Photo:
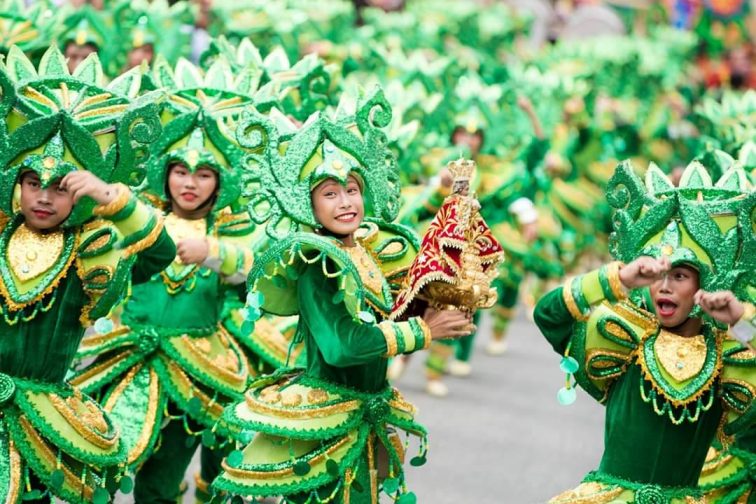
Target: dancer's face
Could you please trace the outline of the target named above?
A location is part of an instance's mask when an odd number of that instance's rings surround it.
[[[457,127],[452,134],[452,138],[451,138],[453,145],[467,147],[470,151],[471,155],[474,157],[478,155],[481,149],[483,141],[483,136],[480,130],[471,133],[463,127]]]
[[[317,220],[326,230],[338,237],[351,237],[359,227],[364,217],[364,204],[361,187],[356,177],[350,175],[345,186],[334,179],[326,179],[312,190],[311,196],[314,213]]]
[[[69,72],[73,73],[74,71],[83,60],[92,53],[97,52],[97,47],[90,43],[81,45],[71,42],[65,47],[65,55],[67,62]]]
[[[690,266],[680,265],[672,268],[662,279],[658,280],[650,286],[651,297],[658,317],[663,327],[672,328],[679,326],[688,319],[694,306],[694,295],[699,289],[699,272]]]
[[[34,231],[41,232],[54,231],[69,217],[73,207],[73,200],[70,194],[64,189],[60,187],[60,179],[43,188],[38,175],[31,171],[23,174],[21,178],[20,205],[20,210],[24,217],[26,225]]]
[[[209,212],[210,206],[206,204],[214,195],[218,186],[218,174],[209,167],[200,167],[193,173],[182,163],[178,162],[171,165],[169,169],[168,180],[168,188],[170,197],[175,209],[181,212],[195,212],[206,205]]]

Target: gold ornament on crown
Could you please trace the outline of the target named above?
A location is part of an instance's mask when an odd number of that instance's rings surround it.
[[[471,180],[477,164],[473,161],[460,158],[447,164],[447,167],[455,180]]]

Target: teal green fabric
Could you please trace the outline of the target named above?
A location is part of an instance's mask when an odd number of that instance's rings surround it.
[[[387,360],[384,356],[387,351],[387,345],[381,330],[372,324],[362,324],[354,320],[342,302],[335,304],[332,301],[337,292],[336,280],[325,278],[319,264],[307,268],[300,277],[298,285],[298,295],[300,311],[300,319],[295,339],[304,338],[307,351],[307,374],[362,391],[375,392],[382,390],[387,384],[386,378]]]
[[[674,425],[667,416],[657,415],[650,404],[645,403],[640,396],[641,370],[634,362],[609,390],[606,404],[604,450],[599,469],[602,473],[641,483],[647,483],[665,486],[696,486],[708,449],[714,439],[723,411],[721,401],[716,401],[711,409],[701,413],[700,419],[694,423],[686,421],[679,425]],[[575,328],[575,322],[567,309],[562,296],[562,288],[558,287],[543,297],[537,305],[534,314],[535,322],[548,341],[559,354],[563,354]]]

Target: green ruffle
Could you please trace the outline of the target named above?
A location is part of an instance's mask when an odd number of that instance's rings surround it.
[[[2,452],[0,474],[8,477],[0,487],[0,491],[7,496],[17,490],[23,493],[23,468],[28,467],[52,494],[68,502],[91,502],[95,492],[104,487],[106,475],[114,476],[121,471],[120,467],[125,460],[125,450],[114,425],[98,404],[86,396],[77,397],[69,384],[40,383],[2,375],[6,402],[3,406],[3,418],[0,424],[0,448]],[[93,421],[101,421],[105,427],[105,432],[100,431]],[[72,397],[74,406],[70,408],[64,401]],[[61,399],[58,406],[52,401],[55,396]],[[15,449],[10,448],[10,441]]]
[[[215,490],[250,496],[289,495],[316,490],[337,481],[336,490],[343,487],[348,469],[354,471],[360,457],[364,455],[371,433],[387,449],[390,462],[396,473],[392,476],[402,482],[401,456],[389,439],[389,429],[393,426],[424,439],[426,435],[425,429],[413,421],[414,409],[401,398],[396,390],[389,387],[378,393],[364,393],[308,376],[298,369],[282,369],[251,384],[244,401],[226,409],[222,421],[240,442],[253,431],[257,434],[241,453],[238,461],[224,460],[224,472],[213,484]]]

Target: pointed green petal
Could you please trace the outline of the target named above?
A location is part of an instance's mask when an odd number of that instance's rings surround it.
[[[655,163],[651,162],[645,176],[645,180],[647,191],[652,194],[656,194],[674,189],[674,186],[670,180]]]
[[[52,46],[45,52],[40,61],[39,68],[39,76],[66,76],[70,75],[67,65],[66,59],[57,47],[58,46]]]
[[[263,63],[269,74],[272,74],[284,71],[290,69],[291,65],[287,56],[283,48],[279,46],[274,49],[265,59]]]
[[[206,87],[224,90],[231,90],[231,86],[234,78],[229,65],[225,59],[221,57],[214,62],[205,75],[204,82]]]
[[[34,66],[20,49],[16,46],[12,46],[10,50],[5,64],[8,74],[12,80],[18,82],[23,80],[37,77],[37,72]]]
[[[679,187],[684,188],[707,188],[712,187],[712,180],[706,168],[699,161],[692,161],[686,168],[681,178]]]
[[[197,67],[196,67],[190,62],[184,58],[180,58],[176,66],[175,77],[177,84],[183,88],[203,87],[203,82],[204,80],[201,73]]]
[[[85,60],[80,63],[74,71],[73,76],[74,77],[90,84],[97,85],[101,85],[103,81],[103,71],[98,57],[96,53],[91,53]]]
[[[107,89],[117,94],[124,95],[128,97],[133,98],[138,95],[141,83],[141,70],[139,67],[135,67],[112,81],[107,87]]]
[[[722,176],[717,183],[715,187],[719,188],[741,192],[745,192],[749,190],[749,185],[748,178],[745,172],[739,164],[735,164],[726,172]]]

